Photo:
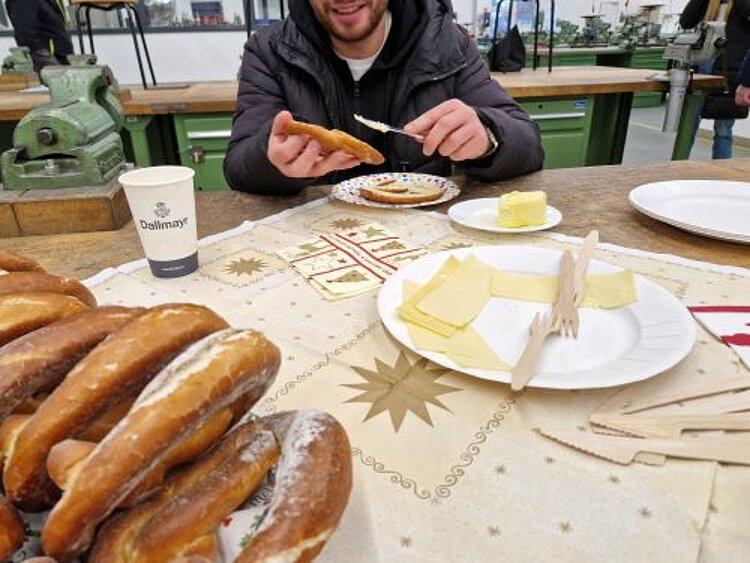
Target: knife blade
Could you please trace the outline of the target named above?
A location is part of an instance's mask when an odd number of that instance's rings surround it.
[[[585,432],[565,430],[538,429],[539,433],[558,442],[586,453],[617,463],[625,465],[631,464],[638,453],[654,453],[678,458],[720,462],[743,465],[750,465],[750,438],[743,436],[714,437],[710,439],[675,439],[615,437]]]
[[[599,239],[599,235],[597,230],[592,230],[585,238],[576,258],[574,273],[574,282],[575,302],[576,306],[580,305],[585,297],[585,275],[592,256]]]
[[[424,142],[424,136],[408,132],[403,129],[380,122],[366,118],[357,114],[353,114],[353,117],[362,124],[370,128],[383,133],[389,132],[401,134],[411,137],[420,142]]]

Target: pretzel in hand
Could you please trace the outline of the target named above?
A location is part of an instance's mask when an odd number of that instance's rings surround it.
[[[322,154],[328,154],[340,150],[355,157],[362,162],[373,165],[379,165],[385,162],[383,155],[370,145],[340,130],[329,130],[321,126],[292,120],[286,124],[286,134],[308,135],[320,144]]]

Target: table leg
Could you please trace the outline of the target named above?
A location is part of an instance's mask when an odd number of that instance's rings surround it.
[[[592,118],[591,131],[586,159],[586,166],[599,165],[620,164],[622,161],[633,97],[632,91],[614,94],[602,94],[594,96],[594,106]]]
[[[132,146],[135,165],[141,167],[147,167],[152,165],[152,159],[149,146],[148,136],[146,130],[152,120],[152,116],[130,116],[125,119],[124,128],[128,131]]]
[[[674,143],[672,155],[672,160],[688,160],[695,135],[694,126],[697,117],[697,113],[702,106],[706,95],[702,93],[694,93],[686,95],[680,116],[677,132]]]

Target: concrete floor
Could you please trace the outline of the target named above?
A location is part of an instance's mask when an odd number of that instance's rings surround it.
[[[664,161],[670,160],[674,139],[674,134],[661,132],[665,105],[653,108],[636,108],[631,111],[631,115],[623,159],[623,163],[642,163]],[[735,123],[734,133],[735,139],[733,150],[733,157],[750,157],[750,120]],[[705,121],[691,151],[691,160],[711,160],[711,150],[712,136],[710,132],[704,129]]]

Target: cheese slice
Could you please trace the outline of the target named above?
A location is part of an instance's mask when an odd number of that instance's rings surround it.
[[[467,326],[481,311],[490,297],[490,286],[493,269],[480,261],[475,256],[469,256],[454,270],[447,277],[443,282],[423,296],[416,304],[417,310],[456,328]]]
[[[559,280],[557,276],[514,274],[494,269],[491,284],[491,296],[518,300],[545,303],[553,303],[557,296]],[[637,300],[634,276],[631,270],[623,270],[615,273],[597,274],[586,274],[585,279],[586,294],[581,306],[585,307],[610,309],[622,307],[632,303]]]
[[[415,288],[412,293],[405,297],[404,301],[397,311],[399,318],[405,322],[415,324],[423,327],[436,333],[447,337],[455,333],[456,328],[440,320],[422,312],[417,309],[416,304],[425,296],[441,285],[447,278],[460,264],[459,260],[451,256],[439,269],[427,283],[421,286],[405,281],[405,285],[411,283],[410,287]]]
[[[415,347],[421,350],[441,352],[458,365],[463,367],[499,371],[510,371],[512,367],[496,355],[492,349],[475,329],[470,325],[456,331],[448,338],[416,324],[406,322],[410,338]],[[418,290],[418,285],[408,281],[404,283],[404,298],[407,299]]]

